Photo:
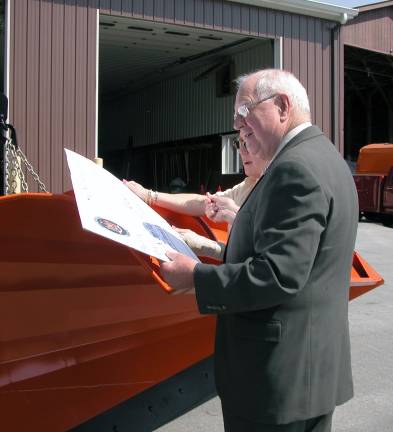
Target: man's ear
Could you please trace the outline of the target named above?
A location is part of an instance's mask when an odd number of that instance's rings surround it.
[[[279,94],[276,100],[276,103],[278,107],[278,111],[282,122],[288,119],[291,106],[290,100],[286,94]]]

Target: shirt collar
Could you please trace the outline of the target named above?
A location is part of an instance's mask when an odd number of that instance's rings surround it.
[[[289,131],[283,138],[275,153],[270,161],[265,167],[263,173],[264,174],[269,166],[285,146],[296,136],[305,129],[311,126],[312,126],[311,122],[304,122]]]

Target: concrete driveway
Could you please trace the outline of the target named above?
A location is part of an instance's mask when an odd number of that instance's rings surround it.
[[[352,361],[355,386],[355,398],[346,404],[336,409],[334,418],[333,427],[333,432],[393,432],[393,228],[388,228],[378,224],[362,222],[359,225],[356,249],[382,276],[386,280],[384,285],[350,302],[350,324],[352,347]],[[223,432],[223,424],[219,399],[216,397],[157,430],[161,432]]]

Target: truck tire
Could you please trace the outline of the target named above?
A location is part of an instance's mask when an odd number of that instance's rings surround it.
[[[381,214],[381,221],[384,226],[391,227],[393,226],[393,215],[387,214]]]
[[[379,222],[380,220],[380,215],[378,213],[368,212],[363,212],[364,217],[369,221],[374,222]]]

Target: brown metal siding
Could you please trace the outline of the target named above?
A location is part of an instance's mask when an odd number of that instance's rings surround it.
[[[393,6],[383,8],[360,13],[358,17],[351,21],[342,28],[342,43],[351,45],[384,53],[393,53]]]
[[[63,100],[63,85],[62,85],[64,73],[64,44],[63,40],[64,26],[64,5],[55,2],[52,7],[53,20],[52,57],[51,97],[52,116],[51,127],[51,137],[50,142],[52,143],[51,150],[51,190],[61,191],[63,188],[63,151],[60,146],[55,143],[62,143],[64,131],[63,126],[63,115],[64,111]]]
[[[64,62],[63,93],[63,102],[58,101],[63,105],[63,139],[62,144],[67,148],[73,150],[75,149],[75,69],[76,57],[75,53],[76,39],[76,23],[75,4],[69,2],[64,7],[64,23],[63,36],[64,50],[63,54]],[[71,185],[67,175],[65,175],[64,157],[63,155],[62,161],[63,173],[62,180],[66,189],[70,188]]]
[[[39,44],[40,34],[40,27],[34,24],[39,20],[40,10],[40,6],[39,2],[29,4],[26,3],[26,21],[27,25],[26,54],[27,59],[26,63],[26,67],[23,71],[25,75],[26,83],[26,99],[23,100],[24,94],[15,95],[13,100],[11,100],[11,107],[15,107],[15,116],[11,117],[12,121],[18,119],[18,111],[23,104],[26,109],[26,123],[24,131],[16,122],[18,132],[19,142],[22,148],[25,144],[25,153],[35,169],[39,169],[39,147],[40,139],[38,131],[39,113],[39,65],[40,59],[36,52],[35,47]],[[18,63],[15,56],[15,69],[19,69],[22,67]],[[23,2],[15,2],[19,8]],[[41,148],[43,154],[46,148]],[[21,116],[19,121],[23,121]],[[14,43],[17,45],[16,38]],[[16,84],[15,91],[18,87]],[[21,100],[21,103],[16,102]],[[22,137],[20,132],[23,132]]]
[[[11,50],[11,55],[10,62],[12,66],[10,72],[15,81],[15,86],[11,80],[10,91],[10,109],[9,113],[11,120],[18,119],[16,124],[19,142],[22,146],[26,141],[27,126],[26,121],[26,115],[27,111],[26,107],[27,83],[27,78],[26,74],[27,66],[27,34],[26,30],[27,26],[27,3],[23,2],[17,2],[11,5],[11,21],[14,30],[13,37],[10,42]],[[23,103],[16,103],[14,110],[12,101],[23,101]],[[27,152],[30,150],[26,148]]]
[[[38,135],[39,143],[47,143],[42,149],[39,144],[38,151],[38,170],[43,179],[47,179],[48,186],[52,191],[51,160],[52,147],[50,136],[52,120],[51,111],[51,101],[52,65],[52,58],[51,54],[52,44],[52,4],[47,2],[40,2],[40,6],[39,15],[40,21],[47,24],[39,26],[39,55],[38,88],[38,107],[39,111],[38,124]]]
[[[344,51],[342,43],[342,31],[340,31],[337,38],[337,52],[338,64],[336,65],[338,77],[338,123],[337,127],[338,131],[339,147],[339,151],[344,155]]]
[[[12,29],[11,34],[10,97],[10,119],[17,128],[20,144],[51,191],[58,192],[70,188],[62,147],[73,149],[90,158],[94,156],[95,148],[96,28],[96,9],[102,13],[200,27],[271,38],[283,37],[283,54],[284,68],[293,71],[301,80],[309,92],[313,119],[330,137],[331,133],[331,62],[330,29],[332,23],[320,19],[217,0],[28,0],[24,1],[10,0]]]
[[[90,158],[94,157],[95,147],[96,29],[96,8],[88,7],[88,0],[67,0],[63,2],[58,0],[34,0],[22,1],[10,0],[12,30],[11,28],[10,89],[10,120],[17,129],[19,144],[50,191],[58,193],[71,187],[65,161],[63,147],[73,149]],[[29,180],[30,191],[37,191],[35,185]]]

